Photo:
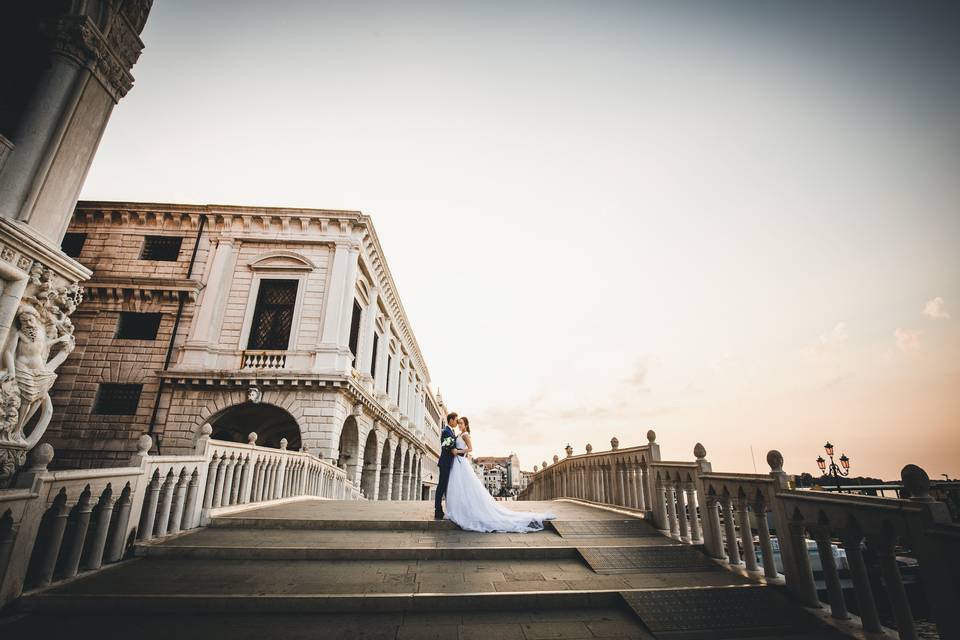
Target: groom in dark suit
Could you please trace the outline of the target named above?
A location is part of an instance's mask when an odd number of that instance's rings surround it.
[[[442,504],[447,488],[454,457],[460,452],[456,448],[456,436],[454,429],[458,416],[455,411],[446,416],[446,424],[441,431],[440,438],[440,447],[441,451],[438,462],[439,472],[439,477],[435,500],[435,519],[442,519],[444,515]]]

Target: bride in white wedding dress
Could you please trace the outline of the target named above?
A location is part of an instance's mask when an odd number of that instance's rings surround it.
[[[464,530],[483,532],[531,532],[543,530],[545,520],[554,519],[554,514],[516,511],[500,506],[488,492],[473,470],[465,455],[456,455],[453,461],[446,493],[446,517]],[[472,452],[472,445],[468,418],[460,417],[457,423],[460,430],[454,447],[465,454]]]

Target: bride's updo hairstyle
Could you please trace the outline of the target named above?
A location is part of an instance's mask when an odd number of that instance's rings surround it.
[[[469,420],[466,416],[462,416],[458,419],[463,422],[464,430],[468,433],[470,433],[470,427]]]

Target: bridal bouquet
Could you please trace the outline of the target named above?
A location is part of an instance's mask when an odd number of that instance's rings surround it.
[[[441,444],[441,448],[449,452],[455,448],[456,439],[452,437],[447,437],[442,439]]]

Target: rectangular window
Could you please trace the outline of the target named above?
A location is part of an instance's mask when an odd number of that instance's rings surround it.
[[[362,309],[358,301],[355,298],[353,305],[349,339],[349,346],[350,350],[354,356],[353,361],[353,366],[356,366],[356,358],[358,350],[359,333],[362,313]]]
[[[157,336],[162,317],[162,313],[121,312],[118,320],[115,338],[119,339],[142,340],[155,340]]]
[[[392,356],[388,355],[387,361],[386,382],[385,393],[389,394],[390,390],[390,386],[392,365]]]
[[[166,261],[177,261],[182,243],[182,237],[172,236],[145,236],[143,246],[140,257],[141,260]]]
[[[137,411],[143,384],[100,383],[94,405],[93,413],[103,415],[134,415]]]
[[[66,233],[61,243],[61,250],[68,256],[72,258],[79,258],[88,235],[84,233]]]
[[[263,279],[260,284],[247,348],[259,350],[286,350],[289,345],[299,280]]]
[[[376,377],[377,357],[379,337],[377,333],[374,331],[372,345],[371,363],[370,367],[371,373],[371,377]]]

